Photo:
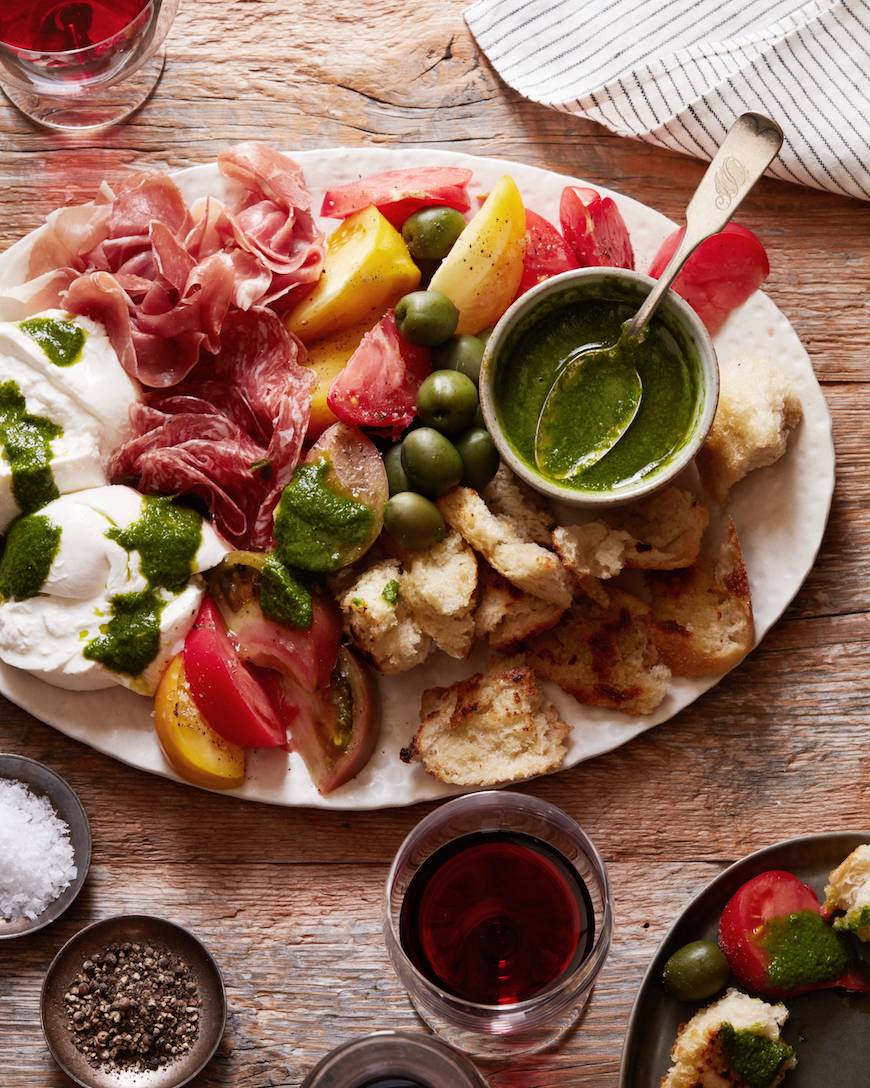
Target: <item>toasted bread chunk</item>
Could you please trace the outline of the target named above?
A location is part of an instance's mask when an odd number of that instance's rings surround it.
[[[480,577],[480,593],[475,618],[475,636],[479,639],[488,639],[490,647],[495,650],[503,651],[551,628],[558,622],[565,610],[560,606],[530,595],[520,590],[487,565],[483,565]]]
[[[430,774],[444,782],[464,786],[494,785],[550,772],[562,765],[566,751],[565,740],[570,728],[559,718],[555,706],[543,695],[532,669],[497,658],[486,670],[447,688],[428,689],[422,696],[420,726],[408,749],[402,751],[403,760],[419,759]]]
[[[483,491],[482,497],[492,512],[510,520],[521,537],[550,548],[550,532],[555,524],[555,519],[542,497],[516,476],[503,462],[493,479]]]
[[[604,520],[591,521],[585,524],[560,527],[553,531],[553,546],[565,566],[579,579],[590,576],[600,579],[614,578],[624,568],[668,570],[691,566],[697,560],[703,535],[709,521],[707,507],[688,491],[672,487],[665,489],[642,501],[616,510]]]
[[[470,653],[474,638],[474,619],[473,614],[478,576],[476,556],[458,533],[450,531],[444,540],[421,551],[408,553],[400,580],[401,599],[407,604],[416,623],[443,651],[456,658],[464,658]]]
[[[476,491],[465,487],[457,487],[445,494],[437,503],[447,523],[454,529],[500,573],[520,589],[564,608],[568,606],[573,595],[571,579],[556,555],[537,544],[524,538],[510,519],[493,514]]]
[[[424,661],[431,649],[431,640],[415,621],[405,602],[401,598],[400,583],[401,569],[398,560],[390,559],[381,561],[363,572],[344,593],[340,602],[346,628],[360,649],[367,654],[382,673],[395,673],[409,670]]]
[[[835,928],[854,933],[862,942],[870,941],[870,844],[857,847],[831,874],[825,893],[825,914],[838,914],[833,923]]]
[[[675,675],[694,677],[724,673],[744,657],[754,646],[754,626],[750,588],[738,535],[733,522],[729,519],[718,556],[704,558],[690,570],[651,575],[648,583],[652,594],[653,636],[662,657]]]
[[[705,489],[720,504],[725,501],[731,488],[753,470],[773,464],[785,453],[790,433],[802,419],[802,407],[795,388],[773,359],[762,357],[744,357],[720,364],[720,393],[717,411],[711,431],[696,461]]]
[[[783,1004],[772,1005],[730,988],[721,999],[698,1012],[680,1028],[671,1053],[672,1067],[660,1083],[663,1088],[746,1088],[745,1066],[741,1073],[740,1066],[748,1060],[753,1071],[770,1070],[770,1078],[763,1081],[752,1079],[761,1088],[777,1088],[789,1070],[797,1064],[792,1048],[781,1040],[781,1029],[788,1018],[788,1011]]]
[[[665,697],[671,673],[661,659],[652,638],[648,608],[642,601],[618,589],[608,590],[609,606],[602,607],[591,600],[578,600],[553,630],[532,640],[525,660],[538,674],[552,681],[583,703],[639,714],[651,713]]]

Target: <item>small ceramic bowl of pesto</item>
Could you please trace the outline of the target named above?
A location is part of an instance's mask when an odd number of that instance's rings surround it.
[[[598,461],[568,477],[558,478],[543,471],[540,444],[536,453],[536,437],[543,406],[557,377],[585,347],[616,344],[624,321],[633,316],[656,281],[631,270],[590,268],[563,273],[528,291],[507,310],[488,339],[481,370],[480,395],[485,422],[504,460],[517,475],[546,496],[580,507],[614,506],[633,501],[664,487],[691,462],[705,440],[715,417],[719,388],[718,366],[712,341],[699,317],[680,296],[670,290],[649,325],[642,344],[633,359],[642,389],[637,412],[624,434]],[[548,438],[579,431],[584,412],[607,413],[613,400],[613,390],[603,388],[597,397],[594,381],[585,383],[582,404],[567,394],[549,408]]]

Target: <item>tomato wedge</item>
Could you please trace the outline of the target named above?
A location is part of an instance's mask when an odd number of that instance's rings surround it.
[[[221,615],[213,601],[207,596],[186,639],[183,652],[184,672],[195,704],[210,726],[225,739],[243,748],[282,747],[286,745],[286,732],[270,699],[263,687],[247,669],[228,635]]]
[[[710,237],[697,248],[686,263],[672,286],[695,310],[711,334],[717,332],[731,311],[748,299],[769,275],[770,265],[764,246],[752,231],[736,223],[729,223],[723,231]],[[649,275],[658,279],[682,239],[685,228],[680,228],[669,235],[661,245],[649,269]]]
[[[342,219],[373,205],[396,227],[400,227],[411,214],[427,206],[446,206],[464,213],[471,207],[467,189],[473,173],[469,170],[451,167],[430,167],[383,172],[327,191],[324,197],[320,214],[327,217]]]
[[[277,706],[290,725],[295,750],[299,752],[318,791],[325,795],[351,780],[366,766],[374,751],[380,730],[376,688],[368,669],[351,649],[342,646],[328,686],[317,693],[304,692],[291,678],[274,673],[264,679]]]
[[[634,254],[627,228],[619,209],[611,197],[603,197],[594,189],[569,186],[563,190],[560,205],[560,220],[563,234],[573,252],[580,267],[618,267],[631,269],[635,267]]]
[[[840,943],[841,938],[825,925],[822,934],[827,942],[829,933],[835,961],[842,958],[843,964],[834,977],[786,987],[771,980],[770,971],[774,956],[767,945],[771,924],[796,915],[807,914],[821,917],[821,906],[814,891],[790,872],[778,870],[763,873],[744,884],[726,905],[720,920],[719,943],[733,973],[744,986],[755,992],[771,996],[784,997],[813,990],[836,987],[865,991],[870,983],[862,971],[850,969],[848,947]],[[817,947],[806,949],[813,970],[823,970],[824,959],[817,956]],[[792,942],[788,954],[793,955],[796,947]]]
[[[431,369],[430,353],[427,348],[411,345],[400,336],[395,323],[394,313],[391,309],[373,329],[366,334],[344,368],[331,384],[327,398],[328,406],[338,419],[354,427],[367,427],[390,432],[396,439],[409,426],[415,416],[417,391]]]
[[[523,271],[516,297],[519,297],[531,288],[553,276],[578,267],[578,263],[571,248],[562,235],[550,222],[527,207],[525,211],[526,232]]]

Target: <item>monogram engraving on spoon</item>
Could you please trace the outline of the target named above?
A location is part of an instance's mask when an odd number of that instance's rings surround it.
[[[734,156],[728,156],[715,176],[714,184],[717,195],[716,207],[721,210],[729,208],[748,176],[748,172],[741,161]]]

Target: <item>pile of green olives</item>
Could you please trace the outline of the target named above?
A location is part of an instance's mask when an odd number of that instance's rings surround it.
[[[460,336],[443,345],[442,354],[434,356],[437,364],[446,361],[468,364],[468,368],[456,366],[436,369],[421,384],[416,398],[417,424],[385,454],[384,461],[391,496],[385,511],[385,529],[401,547],[411,550],[424,548],[444,537],[444,524],[434,500],[459,483],[480,491],[490,482],[499,467],[499,456],[491,437],[482,424],[476,381],[484,346],[476,337]]]

